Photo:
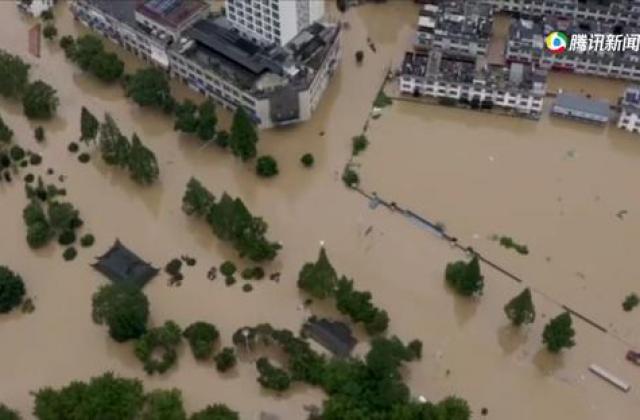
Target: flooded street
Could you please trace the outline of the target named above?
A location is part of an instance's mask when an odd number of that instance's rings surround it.
[[[250,420],[264,410],[292,420],[305,418],[304,405],[321,403],[323,396],[320,390],[299,385],[280,398],[260,389],[254,364],[242,362],[231,375],[220,375],[211,364],[196,363],[184,343],[177,367],[163,376],[146,376],[130,345],[115,344],[104,328],[91,322],[91,294],[107,280],[88,265],[117,239],[158,267],[184,253],[197,258],[197,266],[184,268],[185,280],[180,288],[169,287],[163,272],[146,287],[153,326],[172,318],[184,327],[197,319],[212,322],[221,330],[223,345],[231,345],[231,334],[239,327],[264,322],[298,331],[304,317],[295,281],[302,264],[316,258],[320,240],[324,241],[336,270],[354,278],[358,288],[372,291],[374,301],[390,313],[390,331],[405,340],[420,338],[426,345],[423,360],[410,365],[407,374],[413,393],[435,401],[452,393],[468,399],[476,417],[487,406],[491,420],[523,419],[613,420],[634,418],[640,408],[640,371],[623,360],[628,347],[621,339],[640,347],[639,312],[623,313],[619,304],[637,286],[638,272],[632,254],[640,245],[640,203],[635,182],[640,176],[640,138],[614,128],[603,129],[545,117],[538,122],[439,107],[397,102],[369,127],[370,146],[359,159],[362,186],[444,224],[451,233],[524,278],[529,286],[602,322],[613,334],[608,336],[575,319],[577,346],[556,358],[542,350],[540,337],[546,320],[562,311],[558,305],[536,292],[537,323],[519,333],[509,328],[501,307],[522,287],[485,266],[485,295],[476,302],[459,299],[443,286],[445,263],[463,256],[443,241],[383,208],[370,210],[362,197],[344,188],[339,176],[351,150],[350,137],[359,134],[387,68],[403,55],[417,17],[416,5],[398,1],[352,9],[341,18],[350,24],[343,37],[343,63],[311,121],[292,127],[261,132],[259,154],[271,154],[278,160],[280,175],[267,181],[256,176],[252,164],[244,164],[225,151],[173,132],[173,121],[162,114],[138,108],[125,98],[119,86],[104,86],[67,61],[60,47],[43,40],[42,59],[27,54],[27,30],[33,22],[19,15],[13,2],[0,2],[0,47],[32,63],[31,80],[42,78],[57,89],[61,102],[56,120],[44,124],[48,140],[40,146],[33,138],[34,125],[23,117],[20,105],[0,99],[0,113],[19,144],[43,155],[43,165],[21,171],[42,174],[50,167],[56,171],[49,181],[64,173],[69,200],[78,206],[87,231],[96,235],[96,245],[80,250],[77,260],[64,263],[57,243],[35,253],[27,247],[21,214],[26,202],[22,181],[0,184],[0,262],[21,274],[37,309],[32,315],[13,314],[0,316],[0,400],[31,419],[32,390],[84,380],[108,370],[143,380],[147,389],[176,387],[183,391],[187,411],[196,411],[213,402],[223,402]],[[269,222],[269,237],[283,242],[284,249],[266,271],[282,271],[281,283],[262,281],[250,293],[206,279],[208,268],[230,258],[240,263],[230,246],[217,240],[205,224],[185,216],[179,206],[189,177],[197,177],[218,197],[225,191],[241,197],[251,211]],[[84,104],[97,116],[109,111],[126,136],[135,132],[158,156],[161,180],[148,190],[133,183],[125,172],[105,166],[95,151],[89,164],[82,166],[66,147],[79,137],[79,115]],[[632,391],[625,395],[587,372],[589,363],[598,363],[632,383]],[[72,21],[65,2],[58,2],[56,22],[60,35],[83,33],[83,29]],[[530,256],[521,256],[488,239],[492,234],[507,235],[529,246]],[[588,90],[596,96],[622,88],[621,83],[589,79]],[[309,151],[316,157],[314,169],[304,169],[298,159]],[[145,64],[117,49],[130,71]],[[553,86],[574,86],[574,76],[553,76]],[[200,98],[175,82],[172,91],[179,98]],[[358,67],[353,56],[358,49],[365,52],[364,64]],[[220,124],[228,129],[230,114],[219,111]],[[367,36],[377,45],[376,54],[367,47]]]

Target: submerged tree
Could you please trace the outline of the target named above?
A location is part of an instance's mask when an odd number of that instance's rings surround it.
[[[28,85],[25,90],[22,100],[24,114],[30,119],[49,119],[55,115],[59,102],[56,90],[45,82],[38,80]]]
[[[135,345],[135,353],[137,358],[143,362],[145,371],[149,374],[166,372],[177,360],[177,347],[180,343],[181,339],[181,329],[174,321],[166,321],[163,326],[150,329],[142,335]],[[153,356],[158,349],[161,353],[160,358]]]
[[[575,344],[573,337],[575,336],[575,332],[572,326],[572,320],[569,312],[565,312],[550,320],[549,322],[545,327],[543,333],[543,342],[551,353],[558,353],[564,348],[572,348]]]
[[[196,179],[192,177],[189,181],[182,201],[182,210],[188,215],[194,215],[201,217],[208,215],[212,205],[215,201],[215,198],[212,193],[208,190]]]
[[[10,143],[13,137],[13,130],[7,126],[1,116],[0,117],[0,143],[6,143],[6,144]]]
[[[2,403],[0,403],[0,419],[3,420],[20,420],[21,418],[17,411],[14,410],[8,407]]]
[[[463,296],[470,296],[482,293],[484,285],[484,277],[481,275],[478,257],[474,256],[470,262],[458,261],[454,263],[449,263],[446,268],[445,277],[448,284],[458,293]]]
[[[258,158],[256,164],[256,172],[259,176],[267,178],[272,177],[278,174],[279,172],[277,161],[270,155],[266,155]]]
[[[511,300],[504,308],[504,310],[507,316],[515,326],[519,326],[525,324],[533,323],[536,315],[532,299],[531,293],[529,288],[526,288],[525,290]]]
[[[204,141],[209,141],[215,138],[216,133],[217,117],[214,102],[208,97],[200,106],[198,110],[199,117],[199,121],[197,129],[197,133],[199,138]]]
[[[149,312],[149,303],[147,298],[141,290],[136,288],[121,285],[111,284],[101,287],[93,296],[92,302],[93,304],[92,316],[94,321],[99,324],[107,324],[109,328],[109,334],[116,341],[121,342],[138,338],[146,332],[146,328]]]
[[[125,85],[126,96],[129,97],[141,107],[151,106],[160,108],[167,112],[172,111],[174,106],[174,100],[171,95],[168,77],[164,71],[156,68],[141,69],[127,79]]]
[[[139,420],[186,420],[187,416],[184,407],[181,391],[175,388],[168,390],[155,390],[148,393],[144,398],[144,404]]]
[[[81,110],[81,135],[80,140],[86,143],[92,142],[96,139],[100,125],[98,120],[87,108],[83,106]]]
[[[239,420],[240,418],[237,412],[232,410],[223,404],[216,404],[208,406],[202,410],[192,414],[189,418],[189,420]]]
[[[185,99],[183,103],[176,105],[175,114],[176,119],[174,123],[174,130],[191,134],[195,133],[198,128],[198,124],[199,122],[197,114],[197,106],[189,99]]]
[[[11,98],[18,98],[24,91],[28,84],[28,74],[30,65],[25,63],[19,56],[10,54],[3,50],[0,50],[0,95]]]
[[[133,135],[128,157],[128,166],[131,174],[131,178],[136,182],[143,185],[150,185],[159,177],[159,167],[154,153],[143,145],[135,133]]]
[[[58,34],[58,30],[54,24],[48,23],[43,29],[42,33],[43,37],[49,40],[53,40]]]
[[[201,321],[193,323],[187,327],[183,333],[183,336],[188,340],[193,354],[196,359],[201,360],[209,359],[213,354],[215,345],[219,338],[219,333],[216,327],[212,324]]]
[[[104,122],[100,125],[99,144],[102,157],[105,162],[109,165],[117,165],[125,168],[129,163],[129,152],[130,146],[128,140],[120,131],[110,114],[106,113]]]
[[[258,382],[265,388],[280,392],[287,390],[290,386],[291,380],[288,374],[282,369],[273,366],[267,358],[262,357],[257,360],[256,365],[260,375],[259,374]]]
[[[0,266],[0,313],[7,313],[20,304],[25,294],[25,287],[21,276],[15,273],[5,266]]]
[[[255,157],[257,153],[256,144],[258,140],[258,136],[254,125],[246,112],[242,107],[238,107],[234,115],[230,135],[229,142],[233,155],[240,157],[244,162]]]
[[[321,247],[317,261],[314,263],[306,263],[302,268],[298,277],[298,287],[308,293],[315,298],[322,299],[332,296],[335,290],[338,279],[336,272],[329,260],[324,247]]]

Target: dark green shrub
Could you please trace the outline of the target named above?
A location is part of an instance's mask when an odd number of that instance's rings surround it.
[[[77,255],[77,252],[75,248],[73,247],[69,247],[64,251],[63,256],[63,257],[65,261],[69,261],[74,260]]]

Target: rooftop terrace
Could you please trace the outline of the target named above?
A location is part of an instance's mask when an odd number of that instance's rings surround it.
[[[140,13],[148,18],[153,20],[165,26],[173,29],[177,29],[197,15],[201,13],[208,8],[207,4],[200,0],[144,0],[143,2],[137,1],[136,12]],[[127,1],[110,1],[113,3],[127,3]]]

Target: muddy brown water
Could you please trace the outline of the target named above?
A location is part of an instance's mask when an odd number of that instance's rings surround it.
[[[63,262],[58,244],[33,253],[26,245],[21,213],[26,202],[21,182],[0,186],[0,261],[22,274],[37,308],[33,315],[14,313],[0,317],[0,399],[30,418],[33,400],[29,392],[44,386],[60,386],[74,379],[85,379],[108,370],[143,380],[147,389],[177,387],[183,391],[189,412],[214,402],[225,402],[250,420],[263,410],[291,419],[304,418],[304,404],[320,404],[322,392],[301,385],[281,397],[260,390],[254,366],[242,362],[234,374],[222,376],[209,364],[196,363],[184,345],[177,367],[163,376],[146,377],[130,346],[117,344],[90,317],[91,294],[106,281],[88,265],[117,238],[159,267],[183,252],[198,259],[196,267],[185,267],[182,287],[168,287],[163,273],[145,288],[151,303],[152,324],[172,318],[183,326],[198,319],[213,322],[220,328],[225,346],[236,328],[264,321],[297,331],[304,316],[295,282],[300,266],[317,255],[320,240],[325,242],[337,270],[355,278],[359,287],[371,290],[377,303],[391,313],[391,332],[405,339],[421,338],[426,346],[423,361],[408,366],[407,377],[414,393],[436,400],[453,393],[468,399],[477,415],[486,406],[492,419],[632,419],[640,407],[636,388],[626,395],[588,374],[587,364],[597,362],[636,386],[640,383],[640,370],[623,361],[626,344],[577,321],[577,347],[556,358],[541,350],[540,336],[545,320],[561,311],[555,303],[536,294],[539,322],[519,333],[508,327],[501,308],[521,287],[486,267],[487,293],[476,303],[456,298],[442,285],[444,265],[462,255],[439,239],[385,209],[370,210],[363,198],[343,188],[338,176],[350,152],[350,137],[359,133],[386,68],[400,57],[410,38],[417,11],[408,1],[354,8],[343,17],[351,24],[344,36],[344,61],[313,120],[298,126],[261,133],[260,152],[275,155],[282,173],[272,180],[257,179],[252,167],[213,147],[203,149],[197,140],[173,133],[172,123],[159,113],[139,109],[124,98],[118,87],[105,87],[67,62],[59,48],[44,41],[41,60],[27,56],[27,30],[32,21],[19,15],[12,2],[0,2],[0,47],[25,57],[33,66],[32,77],[45,79],[58,89],[61,101],[58,118],[44,125],[49,139],[41,146],[33,141],[33,124],[25,120],[18,105],[1,100],[0,111],[20,144],[42,153],[45,162],[35,172],[51,167],[67,178],[64,184],[87,224],[83,231],[95,233],[97,243],[71,263]],[[369,129],[370,147],[359,161],[365,186],[446,224],[449,230],[524,277],[531,286],[606,323],[621,338],[639,345],[638,313],[622,314],[619,303],[638,278],[633,256],[638,244],[638,203],[634,180],[638,178],[639,139],[613,129],[606,130],[545,118],[540,123],[457,110],[395,102]],[[201,223],[187,218],[179,208],[186,181],[196,175],[218,196],[224,190],[243,198],[251,210],[270,223],[270,236],[284,242],[284,250],[266,271],[282,271],[281,283],[261,282],[249,294],[206,279],[208,268],[236,255]],[[111,112],[125,134],[135,132],[155,151],[161,166],[161,182],[148,189],[137,187],[125,174],[104,166],[98,156],[83,166],[65,148],[78,137],[80,108],[83,104],[97,114]],[[529,246],[532,254],[524,258],[486,239],[493,233],[509,235]],[[70,17],[65,1],[57,6],[57,25],[61,34],[84,32]],[[317,158],[312,170],[302,169],[298,158],[308,151]],[[589,89],[613,90],[608,82],[589,79]],[[365,64],[357,67],[352,56],[357,49],[365,50]],[[143,64],[120,50],[129,70]],[[173,92],[180,98],[195,95],[176,83]],[[367,49],[367,36],[377,44],[377,54]],[[220,111],[221,125],[228,126],[229,114]],[[629,212],[621,221],[614,214],[623,208]],[[574,78],[562,75],[559,83],[573,83]]]

